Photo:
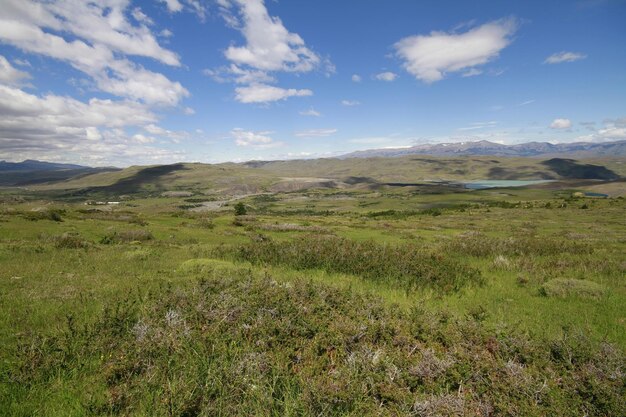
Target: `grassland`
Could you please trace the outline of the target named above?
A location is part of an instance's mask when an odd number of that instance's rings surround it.
[[[90,193],[61,194],[59,184],[32,191],[6,190],[0,208],[0,389],[0,409],[4,415],[80,416],[85,415],[409,415],[422,416],[525,415],[617,416],[626,414],[626,199],[572,198],[573,193],[607,185],[621,193],[618,181],[570,189],[566,185],[470,191],[443,185],[388,186],[382,182],[416,182],[430,175],[424,172],[392,177],[378,171],[374,187],[362,172],[340,172],[312,162],[297,173],[287,168],[224,166],[203,183],[204,166],[167,172],[148,184],[138,168],[100,175],[89,187],[118,185],[117,193],[141,189],[114,206],[83,205]],[[362,178],[351,187],[327,187],[291,191],[271,188],[295,176],[327,179]],[[192,191],[193,197],[162,197],[162,189]],[[243,203],[248,214],[234,216],[234,201]],[[74,190],[86,185],[83,177],[63,187]],[[257,182],[248,182],[245,170],[253,170]],[[227,200],[221,207],[203,204]],[[486,179],[485,172],[476,173],[474,179]]]

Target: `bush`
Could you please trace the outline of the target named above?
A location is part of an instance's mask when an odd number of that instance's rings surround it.
[[[137,230],[115,231],[107,234],[101,239],[100,243],[105,244],[115,244],[120,243],[139,242],[148,241],[154,239],[152,233],[146,230]]]
[[[91,244],[86,240],[76,233],[72,233],[68,232],[63,234],[60,236],[56,236],[51,239],[55,247],[57,248],[80,249],[89,247]]]
[[[59,222],[63,222],[62,214],[65,214],[65,210],[59,209],[46,209],[42,210],[32,211],[22,213],[23,218],[30,221],[49,220]]]
[[[606,294],[607,290],[603,285],[590,281],[575,279],[568,279],[560,278],[547,281],[541,288],[541,293],[546,296],[563,298],[572,296],[582,298],[598,299],[602,297]]]
[[[235,215],[238,216],[246,215],[247,214],[247,210],[245,205],[241,202],[238,202],[234,207]]]

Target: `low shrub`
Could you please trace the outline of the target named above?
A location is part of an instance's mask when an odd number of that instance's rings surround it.
[[[22,217],[30,221],[49,220],[51,221],[62,222],[64,221],[62,215],[66,214],[65,210],[59,209],[45,209],[41,210],[36,210],[24,212],[21,213]]]
[[[57,398],[71,398],[76,415],[105,415],[248,416],[253,415],[296,416],[590,416],[626,416],[624,393],[626,366],[624,353],[607,343],[598,347],[570,334],[552,342],[536,341],[502,326],[495,333],[472,319],[451,319],[440,314],[400,310],[375,297],[304,281],[280,283],[268,278],[225,274],[184,288],[165,287],[147,295],[141,305],[130,299],[108,307],[94,323],[82,325],[70,316],[63,330],[50,334],[21,333],[19,345],[3,377],[23,388],[21,401],[44,398],[44,404],[33,404],[31,412]]]
[[[154,237],[151,232],[141,229],[135,229],[137,230],[114,231],[107,234],[101,239],[100,243],[105,244],[130,243],[131,242],[141,242],[148,241],[154,239]]]
[[[541,288],[541,294],[546,296],[563,298],[572,296],[582,298],[598,299],[604,296],[608,289],[602,285],[592,281],[582,280],[576,279],[558,278],[546,282]]]
[[[571,254],[588,254],[593,253],[593,246],[586,242],[577,241],[565,239],[562,237],[540,237],[529,234],[521,234],[515,237],[501,238],[490,237],[478,232],[472,232],[458,236],[444,244],[443,251],[450,252],[476,257],[501,256],[544,256],[557,255],[566,253]]]
[[[455,291],[470,283],[482,283],[482,278],[479,271],[449,257],[427,251],[413,244],[401,245],[390,245],[371,242],[359,242],[327,235],[307,235],[288,242],[259,241],[237,247],[223,254],[256,264],[285,265],[295,269],[320,269],[332,272],[356,275],[372,281],[384,282],[411,291],[419,287],[429,286],[446,292]]]
[[[52,242],[56,248],[79,249],[88,248],[92,244],[86,240],[76,233],[67,232],[59,236],[52,237]]]

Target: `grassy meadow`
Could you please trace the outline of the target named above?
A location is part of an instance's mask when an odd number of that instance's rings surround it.
[[[612,193],[609,198],[573,197],[574,193],[598,188],[544,186],[466,191],[457,187],[415,185],[340,188],[272,189],[277,173],[259,175],[254,190],[233,189],[229,198],[194,186],[190,195],[165,197],[149,190],[120,199],[118,205],[85,205],[86,196],[76,193],[61,196],[53,185],[35,190],[6,189],[0,199],[0,414],[10,416],[147,415],[154,416],[327,416],[478,416],[626,416],[626,200]],[[330,168],[322,162],[299,175],[317,177]],[[103,188],[118,173],[97,174]],[[279,168],[285,177],[293,175],[286,163]],[[235,216],[236,203],[244,208]]]

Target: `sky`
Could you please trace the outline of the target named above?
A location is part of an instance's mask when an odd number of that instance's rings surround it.
[[[540,141],[557,142],[626,140],[626,0],[475,0],[97,0],[0,0],[0,159],[11,161],[34,159],[97,166],[123,166],[180,162],[210,162],[331,157],[357,150],[485,140],[506,144]]]

